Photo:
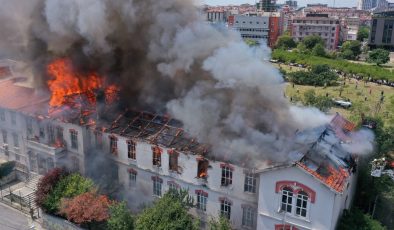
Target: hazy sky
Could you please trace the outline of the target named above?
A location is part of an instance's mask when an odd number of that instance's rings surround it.
[[[218,5],[237,4],[248,3],[253,4],[257,1],[255,0],[202,0],[207,4],[214,5]],[[303,6],[309,3],[322,3],[329,4],[330,7],[334,4],[334,0],[298,0],[298,4],[299,6]],[[346,7],[351,7],[356,6],[357,2],[357,0],[335,0],[335,6],[341,7],[345,6]],[[282,3],[286,0],[278,0],[278,3]]]

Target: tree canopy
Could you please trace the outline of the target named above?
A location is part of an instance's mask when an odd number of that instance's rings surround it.
[[[353,229],[362,230],[385,230],[386,228],[382,226],[379,222],[375,220],[370,216],[361,212],[358,208],[354,208],[353,209],[349,211],[345,211],[340,221],[337,229],[340,230],[355,230]]]
[[[35,201],[37,205],[46,211],[47,211],[44,205],[44,203],[48,196],[53,190],[58,181],[67,175],[67,174],[63,169],[59,168],[54,168],[44,175],[39,181],[36,192],[35,193],[36,197]]]
[[[312,54],[316,56],[325,57],[327,55],[324,47],[321,43],[319,43],[315,45],[312,50]]]
[[[390,52],[384,49],[382,49],[378,48],[380,49],[375,49],[370,52],[367,60],[368,62],[377,64],[379,67],[379,65],[387,63],[390,59],[389,56]]]
[[[303,44],[305,45],[306,49],[311,50],[318,44],[321,44],[322,46],[326,45],[324,44],[324,40],[319,36],[315,35],[308,35],[310,36],[306,36],[302,41]]]
[[[291,36],[287,35],[284,35],[279,37],[275,46],[276,48],[285,49],[285,50],[294,48],[298,45],[296,43]]]
[[[361,45],[360,41],[347,41],[345,42],[344,42],[341,48],[341,57],[345,59],[354,60],[361,54]]]
[[[304,101],[305,105],[312,106],[313,106],[324,112],[327,112],[333,105],[333,101],[329,98],[324,96],[318,95],[316,95],[315,91],[312,89],[308,90],[304,93]]]
[[[358,31],[357,34],[357,40],[362,42],[363,41],[365,40],[363,39],[368,39],[369,35],[369,27],[364,26],[360,26]]]
[[[155,202],[155,203],[152,207],[144,209],[140,216],[136,219],[136,229],[139,230],[153,229],[158,230],[169,230],[198,229],[198,227],[192,216],[188,212],[187,206],[185,202],[183,195],[180,195],[175,191],[170,190],[169,192],[165,193],[163,197]]]
[[[126,205],[126,202],[122,202],[120,203],[115,203],[109,206],[109,210],[110,216],[107,222],[107,226],[109,230],[130,230],[134,229],[134,220]]]
[[[294,82],[294,83],[303,85],[324,86],[328,86],[337,84],[337,82],[339,75],[332,71],[331,70],[328,65],[313,65],[311,71],[298,71],[290,73],[289,76],[290,81]]]
[[[231,226],[230,221],[226,218],[222,216],[217,220],[213,219],[210,220],[209,225],[209,230],[231,230]]]

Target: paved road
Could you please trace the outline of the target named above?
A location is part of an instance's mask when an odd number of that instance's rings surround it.
[[[24,215],[18,211],[1,203],[0,204],[0,230],[28,230],[29,228],[28,221],[28,217]]]

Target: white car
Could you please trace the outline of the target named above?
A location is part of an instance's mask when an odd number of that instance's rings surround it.
[[[335,105],[345,108],[348,108],[352,106],[352,103],[348,101],[338,100],[334,100]]]

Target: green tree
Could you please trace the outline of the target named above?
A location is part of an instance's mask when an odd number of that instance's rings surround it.
[[[363,41],[365,40],[363,39],[368,39],[369,35],[369,27],[363,26],[361,28],[360,26],[357,34],[357,40],[362,42]]]
[[[381,223],[375,220],[370,216],[361,212],[358,208],[354,208],[350,211],[345,210],[337,228],[339,230],[353,230],[357,229],[358,230],[383,230],[387,229],[385,227],[381,225]]]
[[[213,219],[212,218],[209,222],[209,230],[232,230],[231,225],[228,219],[222,216],[217,220]]]
[[[327,97],[318,95],[318,97],[316,94],[314,90],[312,89],[308,89],[304,94],[304,104],[309,106],[313,106],[324,112],[327,112],[333,105],[333,103],[331,99]]]
[[[298,43],[297,47],[297,51],[302,54],[308,54],[310,53],[308,49],[307,48],[304,43],[300,42],[301,43]]]
[[[360,41],[347,41],[343,43],[341,50],[342,53],[344,53],[342,57],[346,59],[350,59],[353,60],[357,58],[361,53],[361,45]],[[351,50],[351,56],[350,54],[349,50],[350,52]]]
[[[380,49],[375,49],[370,52],[367,61],[371,63],[376,63],[379,67],[379,65],[387,63],[390,59],[389,56],[390,52],[384,49],[382,49],[378,48]]]
[[[285,50],[294,48],[298,45],[296,43],[291,36],[285,35],[279,37],[275,46],[275,48],[285,49]]]
[[[92,180],[82,177],[80,174],[74,173],[60,179],[53,190],[49,194],[45,200],[43,204],[44,209],[50,213],[57,214],[59,210],[60,206],[60,202],[62,198],[71,198],[93,190],[94,184]]]
[[[257,46],[258,44],[255,40],[248,38],[244,40],[247,45],[252,46]]]
[[[324,46],[324,41],[320,36],[314,35],[308,35],[310,36],[306,36],[302,41],[302,42],[308,50],[312,50],[317,44],[322,44],[320,45]]]
[[[327,55],[324,47],[322,44],[319,43],[315,45],[312,50],[312,54],[316,56],[326,57],[325,56]]]
[[[107,226],[109,230],[133,230],[134,228],[134,220],[126,205],[126,202],[122,202],[120,203],[113,204],[109,206],[110,213],[110,217],[107,222]]]
[[[150,208],[146,208],[136,220],[136,229],[139,230],[155,229],[156,230],[169,230],[198,229],[194,220],[192,216],[188,213],[188,209],[189,203],[190,198],[186,198],[183,194],[169,190],[163,197],[156,201],[154,205]]]

